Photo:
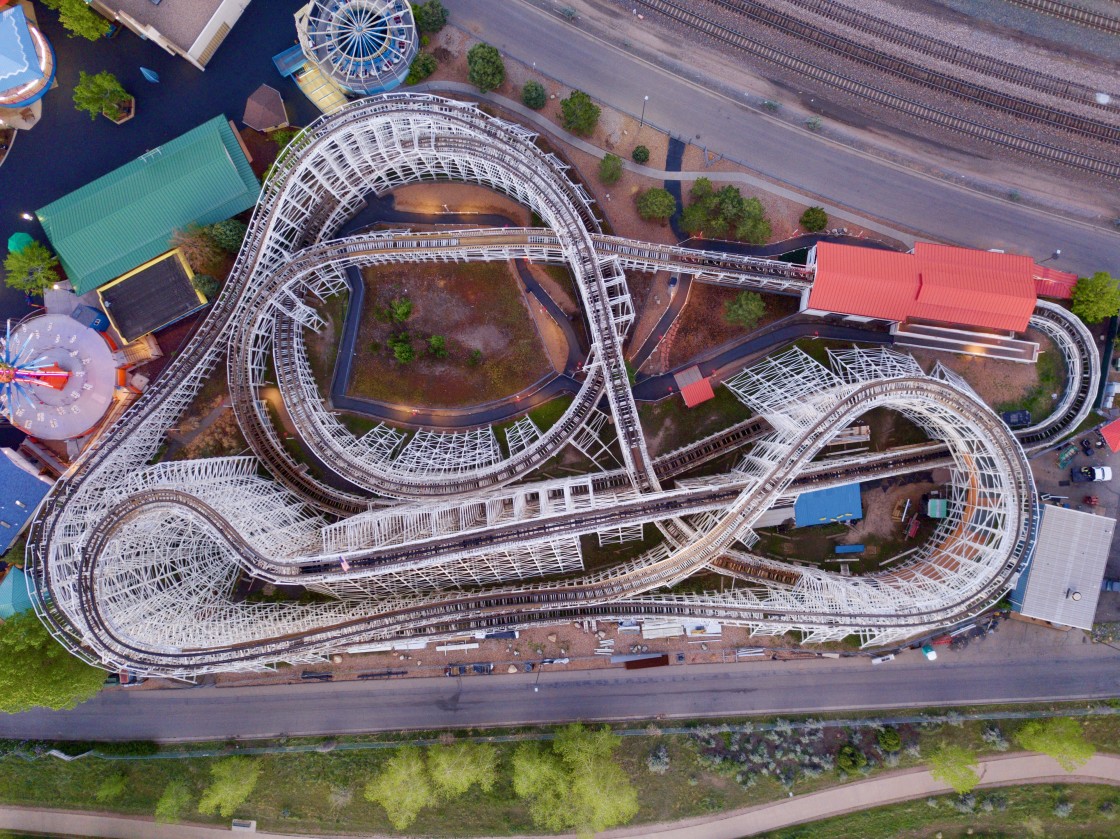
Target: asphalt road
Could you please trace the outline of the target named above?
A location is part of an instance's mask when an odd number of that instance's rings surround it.
[[[856,708],[871,709],[1111,697],[1120,694],[1120,653],[1094,646],[1033,654],[1025,650],[1008,658],[971,660],[965,655],[947,654],[932,664],[913,651],[886,665],[872,666],[867,658],[741,664],[672,666],[654,670],[542,671],[535,692],[533,674],[399,679],[391,682],[307,683],[269,687],[231,688],[202,687],[153,691],[111,690],[69,712],[34,711],[0,718],[0,737],[71,739],[214,739],[477,727],[556,722],[743,715],[761,713],[815,713]]]
[[[1120,234],[948,184],[771,119],[706,88],[702,88],[605,43],[522,0],[499,3],[488,0],[445,0],[454,24],[466,27],[472,36],[497,46],[505,55],[536,66],[538,70],[584,91],[613,107],[636,116],[647,94],[646,121],[688,141],[699,137],[705,147],[747,164],[754,170],[831,202],[912,230],[924,237],[979,248],[1000,248],[1044,259],[1060,248],[1063,253],[1053,266],[1082,273],[1103,269],[1120,274]],[[625,38],[625,28],[637,25],[620,5],[619,38]]]

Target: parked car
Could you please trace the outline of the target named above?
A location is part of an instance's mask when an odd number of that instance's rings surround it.
[[[1024,410],[1019,410],[1001,413],[1001,418],[1011,429],[1030,426],[1031,422],[1031,412]]]
[[[896,656],[893,654],[888,654],[871,658],[871,664],[876,665],[889,662],[894,660]]]
[[[1078,468],[1072,468],[1070,471],[1071,480],[1075,483],[1092,482],[1104,482],[1111,481],[1112,477],[1112,471],[1111,467],[1097,467],[1086,466]]]
[[[1112,578],[1104,578],[1102,581],[1102,585],[1101,590],[1105,592],[1120,592],[1120,579]]]

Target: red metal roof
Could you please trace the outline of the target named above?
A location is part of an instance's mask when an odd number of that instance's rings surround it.
[[[1025,330],[1036,303],[1034,276],[1036,266],[1030,257],[981,251],[921,242],[908,254],[821,242],[816,247],[816,277],[809,297],[808,308],[894,321],[925,320],[1018,332]]]
[[[715,397],[714,391],[709,380],[703,376],[698,367],[694,365],[674,374],[674,378],[687,407],[693,407]]]
[[[1073,288],[1078,278],[1076,274],[1057,270],[1046,266],[1036,265],[1034,276],[1037,296],[1071,300]]]
[[[1120,418],[1107,424],[1101,428],[1101,434],[1112,452],[1120,451]]]

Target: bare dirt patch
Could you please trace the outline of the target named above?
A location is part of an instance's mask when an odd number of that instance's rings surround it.
[[[694,282],[690,287],[688,300],[679,317],[680,325],[670,352],[670,367],[676,367],[704,352],[727,343],[747,336],[749,331],[738,325],[729,323],[724,317],[724,306],[740,294],[738,290]],[[757,326],[764,326],[797,311],[799,303],[798,298],[781,295],[765,294],[766,313]]]
[[[397,211],[424,213],[439,213],[448,211],[462,213],[496,214],[508,217],[517,225],[528,226],[530,219],[530,210],[515,200],[492,189],[471,184],[451,183],[442,181],[435,183],[424,183],[407,185],[393,190],[394,206]]]
[[[364,272],[366,296],[355,352],[354,366],[348,390],[351,395],[419,407],[457,407],[480,404],[517,393],[550,372],[552,368],[528,309],[514,267],[508,263],[399,265],[370,268]],[[385,313],[394,300],[408,299],[413,307],[407,320],[393,324]],[[396,360],[390,341],[400,341],[405,334],[415,353],[415,360],[405,363]],[[448,356],[439,359],[427,349],[430,336],[443,336]]]

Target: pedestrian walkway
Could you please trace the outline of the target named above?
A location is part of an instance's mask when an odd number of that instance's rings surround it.
[[[949,786],[933,779],[923,767],[885,773],[879,776],[726,814],[667,825],[632,826],[599,834],[600,839],[623,839],[627,837],[649,837],[653,839],[734,839],[885,805],[952,792]],[[34,808],[0,807],[0,828],[8,830],[117,839],[210,839],[231,834],[229,828],[157,824],[149,819]],[[980,761],[981,788],[1043,783],[1090,783],[1120,786],[1120,755],[1096,755],[1074,773],[1066,773],[1054,759],[1034,753],[1015,753]],[[296,839],[292,834],[257,833],[251,834],[269,839]],[[368,834],[367,839],[388,839]],[[513,839],[536,839],[540,837],[513,837]],[[337,839],[323,834],[315,834],[326,839]]]

